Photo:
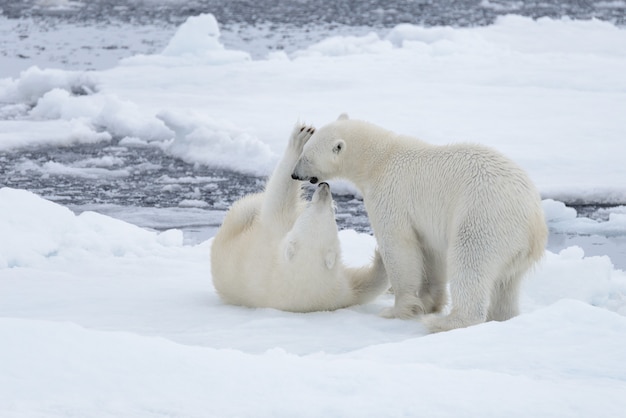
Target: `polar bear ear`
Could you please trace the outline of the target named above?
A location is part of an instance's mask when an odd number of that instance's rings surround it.
[[[337,120],[348,120],[349,118],[348,114],[346,113],[341,113],[338,118]]]
[[[333,153],[338,154],[342,152],[345,148],[346,145],[344,140],[338,139],[334,144],[333,149]]]

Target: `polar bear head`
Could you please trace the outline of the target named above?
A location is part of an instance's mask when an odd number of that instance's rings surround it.
[[[329,270],[335,266],[336,259],[340,251],[337,227],[335,217],[335,209],[329,185],[322,181],[318,186],[305,210],[300,214],[292,228],[289,232],[286,239],[285,256],[287,261],[300,262],[305,259],[307,263],[316,263],[321,259]]]
[[[318,128],[305,145],[292,173],[292,179],[299,180],[309,181],[314,184],[318,182],[341,176],[342,172],[342,165],[346,148],[346,143],[341,134],[341,123],[349,119],[346,114],[342,114],[338,120],[319,129]]]

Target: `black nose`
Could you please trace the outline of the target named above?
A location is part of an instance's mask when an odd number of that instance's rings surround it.
[[[316,177],[311,177],[310,179],[310,183],[312,184],[316,184],[318,182],[318,178]]]
[[[319,183],[318,187],[326,186],[329,187],[329,184],[325,182],[320,182],[322,183]]]
[[[291,176],[291,178],[295,180],[299,180],[299,177],[294,173],[292,173]]]

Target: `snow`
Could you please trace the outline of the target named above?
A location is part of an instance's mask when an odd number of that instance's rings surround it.
[[[255,174],[268,174],[275,163],[275,155],[269,146],[250,134],[227,123],[219,122],[193,111],[184,114],[174,111],[160,112],[156,117],[174,132],[174,138],[163,145],[164,151],[185,161],[192,163],[201,163],[211,166],[232,168],[242,172],[249,172]]]
[[[178,65],[180,56],[190,60],[198,59],[200,63],[204,62],[212,64],[235,62],[244,61],[250,59],[249,55],[240,51],[230,51],[226,50],[219,40],[220,34],[218,23],[212,14],[206,14],[202,15],[189,17],[184,25],[180,27],[162,52],[161,57],[156,56],[150,57],[136,57],[135,60],[143,62],[148,59],[154,59],[162,65],[168,62],[162,57],[173,57],[172,65]],[[132,62],[134,58],[126,59],[126,63]]]
[[[161,53],[124,58],[112,69],[95,71],[68,71],[31,67],[15,77],[0,80],[0,115],[8,115],[0,123],[0,150],[43,143],[41,136],[27,134],[41,126],[51,127],[50,143],[57,145],[74,142],[131,138],[156,143],[168,152],[189,162],[216,165],[261,175],[270,173],[284,147],[290,127],[298,120],[320,126],[333,120],[342,112],[436,144],[464,141],[477,142],[497,148],[527,169],[544,197],[567,202],[616,204],[626,202],[626,166],[623,162],[625,126],[622,122],[626,101],[626,31],[607,22],[542,19],[534,20],[513,15],[499,18],[495,24],[478,28],[424,27],[402,24],[385,34],[371,33],[360,36],[333,36],[292,53],[279,52],[254,60],[248,53],[225,48],[220,41],[220,30],[212,15],[194,16],[179,28]]]
[[[626,235],[626,211],[624,206],[620,206],[600,211],[608,216],[608,221],[600,221],[582,217],[577,217],[575,209],[567,207],[561,202],[548,199],[543,201],[543,207],[546,214],[546,218],[552,230],[561,233],[575,233],[591,235],[616,236]]]
[[[608,257],[585,257],[581,248],[571,247],[556,254],[550,252],[525,283],[522,300],[523,314],[513,320],[428,336],[417,322],[381,319],[376,313],[393,302],[391,295],[383,295],[371,304],[332,312],[294,314],[268,309],[252,309],[223,305],[211,285],[209,257],[211,239],[194,246],[184,245],[181,231],[154,232],[88,210],[78,215],[66,208],[23,190],[0,188],[0,339],[0,415],[9,417],[126,416],[150,417],[155,415],[198,416],[395,416],[420,412],[436,416],[575,416],[596,413],[616,417],[626,404],[622,395],[626,387],[626,272],[614,269]],[[356,266],[367,262],[375,246],[374,237],[349,230],[339,232],[346,263]],[[566,219],[568,210],[553,206],[552,217]]]
[[[25,375],[29,378],[3,392],[0,399],[12,406],[11,412],[25,416],[46,416],[93,415],[95,405],[98,416],[195,416],[285,417],[352,416],[365,417],[426,415],[431,416],[585,416],[595,415],[618,416],[623,412],[624,367],[624,355],[613,348],[626,332],[626,319],[571,301],[564,301],[535,314],[513,320],[506,324],[487,324],[474,330],[420,338],[337,354],[320,353],[298,356],[281,349],[272,349],[260,354],[206,347],[192,347],[153,337],[140,337],[129,333],[96,331],[65,323],[50,324],[44,321],[11,319],[0,320],[0,329],[17,337],[1,348],[5,372],[0,376]],[[32,350],[43,340],[48,342],[46,351]],[[598,330],[598,322],[606,325]],[[529,373],[528,364],[535,366]]]
[[[608,256],[588,256],[578,245],[547,254],[524,282],[520,317],[430,336],[414,321],[380,319],[377,312],[394,302],[387,293],[369,304],[333,312],[296,314],[267,309],[250,309],[223,304],[212,287],[209,256],[212,239],[189,245],[179,228],[156,232],[177,217],[183,227],[208,216],[217,228],[223,213],[204,211],[205,203],[192,194],[176,208],[128,210],[114,205],[83,207],[74,211],[23,190],[0,188],[0,414],[4,418],[94,416],[277,417],[286,416],[432,416],[437,417],[622,416],[626,405],[626,274],[614,266]],[[162,53],[132,56],[105,70],[73,71],[33,67],[0,82],[0,150],[100,142],[154,146],[192,163],[216,165],[259,174],[269,174],[283,150],[288,133],[297,119],[320,126],[343,112],[437,144],[461,141],[479,142],[497,148],[526,168],[544,195],[543,207],[552,232],[626,236],[626,212],[623,205],[602,210],[602,219],[581,218],[561,202],[626,203],[626,175],[623,112],[626,107],[626,31],[604,22],[505,17],[488,27],[466,28],[398,26],[386,34],[335,36],[292,53],[275,53],[260,59],[223,47],[216,19],[207,15],[189,19],[176,33]],[[51,161],[27,166],[49,176],[126,176],[129,171],[120,157],[87,158],[71,166]],[[376,246],[374,237],[346,229],[339,234],[347,265],[367,264]],[[185,184],[218,187],[223,178],[187,178]],[[165,176],[154,180],[165,188],[178,186]],[[54,1],[54,7],[80,7],[80,2]],[[499,2],[485,1],[482,7],[500,7]],[[351,187],[341,183],[333,191]]]

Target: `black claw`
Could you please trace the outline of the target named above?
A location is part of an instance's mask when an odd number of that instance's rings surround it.
[[[305,126],[303,126],[300,128],[300,132],[303,132],[305,128]]]

